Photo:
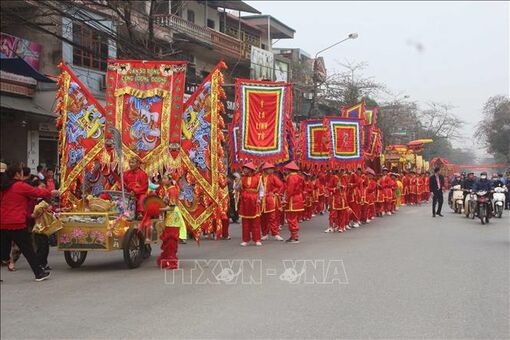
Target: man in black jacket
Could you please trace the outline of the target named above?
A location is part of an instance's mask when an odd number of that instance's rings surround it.
[[[444,178],[440,173],[440,168],[434,168],[434,175],[431,176],[429,182],[429,187],[430,191],[433,195],[433,202],[432,207],[433,217],[437,215],[443,217],[441,213],[443,202]],[[436,210],[436,205],[438,206],[437,211]]]

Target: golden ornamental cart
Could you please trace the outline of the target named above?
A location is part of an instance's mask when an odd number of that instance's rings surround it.
[[[136,219],[134,212],[136,201],[132,195],[126,195],[125,203],[126,211],[119,211],[118,205],[100,207],[96,206],[92,211],[72,211],[59,214],[62,226],[57,235],[59,251],[64,251],[65,260],[70,267],[77,268],[84,263],[88,252],[95,251],[107,252],[122,250],[125,264],[130,269],[139,267],[143,260],[151,256],[151,244],[157,243],[164,226],[162,216],[150,220],[150,226],[146,231],[142,231],[140,219]],[[121,192],[115,191],[108,191],[113,202],[121,200]]]

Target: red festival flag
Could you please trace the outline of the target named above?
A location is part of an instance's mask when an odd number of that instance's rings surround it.
[[[75,201],[88,193],[98,193],[104,189],[105,182],[101,164],[104,156],[109,159],[105,149],[105,110],[89,92],[67,65],[61,63],[59,67],[61,71],[58,82],[57,103],[55,111],[58,115],[57,124],[59,131],[59,159],[61,181],[60,188],[62,203],[64,205]]]
[[[350,168],[354,168],[363,164],[363,152],[361,146],[361,121],[358,119],[331,117],[326,117],[323,124],[327,127],[329,152],[331,157],[330,161],[332,166],[337,167]]]
[[[263,161],[274,163],[283,162],[289,160],[289,134],[292,130],[291,116],[292,110],[292,92],[291,85],[283,83],[236,79],[236,99],[237,109],[233,124],[238,124],[240,131],[240,140],[237,158],[249,160],[259,163]]]
[[[180,147],[186,63],[177,61],[108,60],[106,101],[107,105],[107,120],[122,133],[123,151],[125,155],[123,167],[127,169],[129,157],[139,157],[142,162],[142,166],[147,173],[163,172],[178,156]]]

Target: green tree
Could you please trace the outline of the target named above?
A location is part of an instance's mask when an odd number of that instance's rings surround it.
[[[476,138],[481,138],[481,143],[486,147],[488,152],[494,155],[495,159],[504,162],[510,163],[510,98],[502,95],[489,97],[483,108],[482,113],[484,118],[479,123],[475,135]]]

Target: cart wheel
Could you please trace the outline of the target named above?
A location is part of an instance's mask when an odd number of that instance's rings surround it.
[[[151,254],[152,249],[150,244],[146,244],[144,248],[143,260],[144,259],[150,258]]]
[[[64,251],[65,260],[68,265],[72,268],[77,268],[81,266],[84,262],[87,256],[87,251]]]
[[[144,258],[145,248],[145,243],[143,235],[138,229],[132,228],[126,233],[125,238],[123,250],[124,260],[128,268],[131,269],[139,267]]]

